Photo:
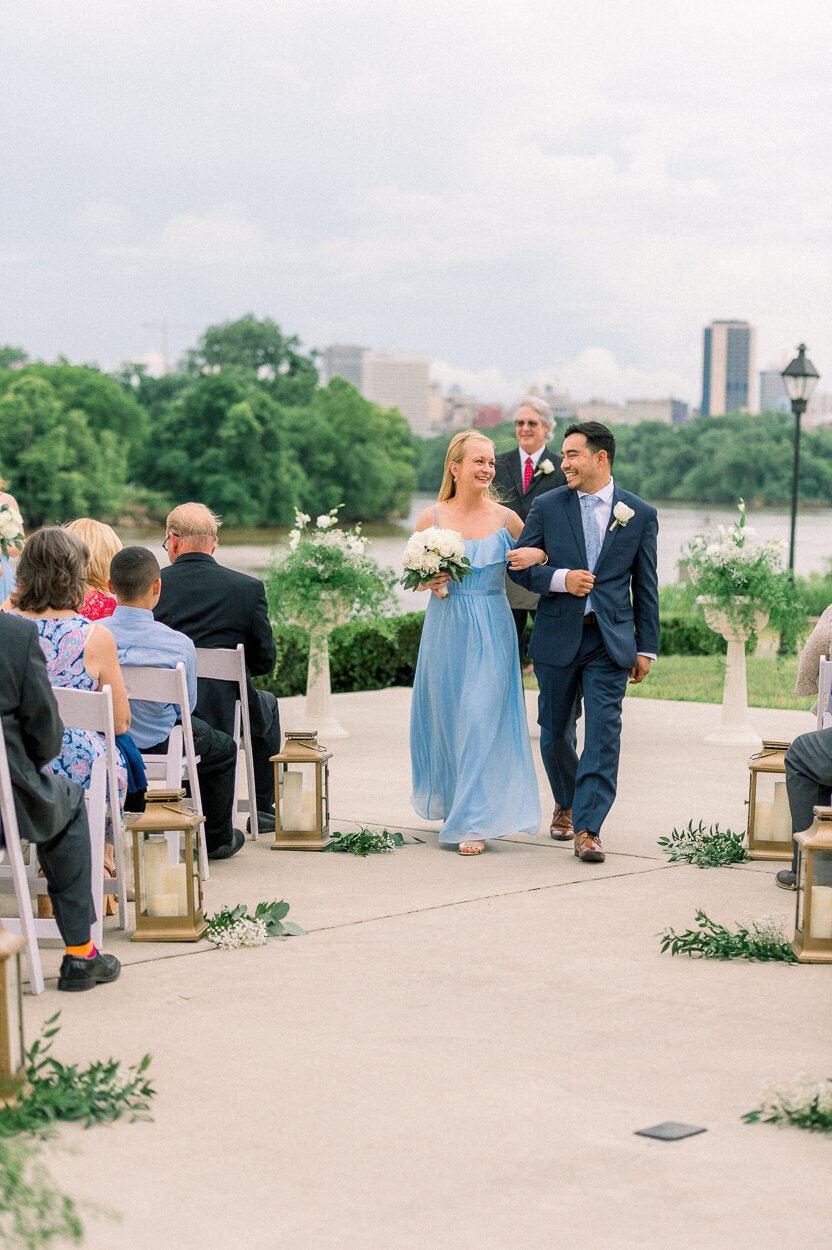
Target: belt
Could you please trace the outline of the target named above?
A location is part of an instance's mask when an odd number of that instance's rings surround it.
[[[583,619],[583,627],[591,626],[597,626],[597,619],[595,611],[592,610],[584,614]]]

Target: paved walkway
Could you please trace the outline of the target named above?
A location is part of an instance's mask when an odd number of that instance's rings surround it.
[[[717,706],[626,700],[620,795],[604,833],[610,853],[604,866],[583,865],[545,835],[507,839],[473,860],[438,847],[435,827],[416,820],[409,806],[409,690],[335,696],[336,713],[353,736],[333,745],[334,828],[365,824],[415,830],[425,842],[369,858],[270,851],[268,837],[212,868],[207,907],[285,897],[308,936],[249,951],[130,943],[108,922],[108,946],[126,965],[119,983],[77,997],[48,991],[24,1004],[29,1041],[45,1018],[62,1009],[57,1055],[66,1062],[153,1053],[154,1122],[92,1129],[65,1128],[47,1162],[73,1195],[123,1213],[119,1224],[90,1216],[85,1246],[201,1250],[235,1244],[257,1250],[501,1250],[505,1247],[791,1250],[828,1241],[828,1182],[832,1143],[819,1136],[740,1122],[770,1084],[787,1084],[797,1072],[829,1075],[830,994],[827,968],[675,960],[659,954],[657,934],[666,925],[687,927],[699,905],[722,922],[791,910],[791,897],[773,888],[774,864],[705,871],[667,863],[655,839],[692,818],[743,829],[747,782],[746,751],[704,746],[702,739],[720,716]],[[754,710],[750,717],[762,735],[786,739],[813,727],[807,713]],[[703,1125],[708,1132],[678,1143],[651,1142],[633,1131],[669,1119]],[[297,722],[301,700],[282,702],[284,729]],[[46,973],[56,975],[59,952],[46,953]]]

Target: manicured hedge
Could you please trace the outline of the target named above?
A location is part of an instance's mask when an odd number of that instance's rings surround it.
[[[372,622],[354,622],[336,628],[330,636],[330,665],[332,689],[336,692],[383,689],[392,686],[412,686],[424,616],[424,612],[412,612],[392,620],[392,636],[388,639]],[[275,673],[255,680],[255,686],[273,691],[280,698],[305,692],[309,649],[309,635],[297,626],[274,629],[279,658]],[[661,655],[706,655],[724,653],[728,647],[725,640],[709,629],[700,615],[668,614],[661,617]],[[746,648],[751,654],[755,639]]]

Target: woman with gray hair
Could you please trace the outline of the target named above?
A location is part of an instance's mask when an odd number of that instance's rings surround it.
[[[534,500],[547,491],[565,484],[565,478],[560,467],[561,453],[545,444],[553,429],[554,421],[550,406],[540,396],[526,395],[516,404],[514,410],[514,423],[518,446],[516,450],[502,453],[496,457],[494,485],[502,502],[518,514],[525,523]],[[529,612],[533,616],[539,597],[506,578],[506,589],[517,633],[521,665],[525,660],[526,634]]]

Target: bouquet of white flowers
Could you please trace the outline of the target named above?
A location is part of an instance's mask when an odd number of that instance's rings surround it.
[[[432,527],[415,533],[409,539],[405,549],[403,565],[406,572],[400,582],[405,588],[414,590],[439,573],[448,573],[454,581],[461,582],[462,577],[472,573],[469,560],[464,553],[464,542],[458,532],[437,527]],[[447,587],[438,597],[447,598]]]
[[[4,556],[8,556],[10,548],[18,546],[23,538],[23,520],[21,514],[8,503],[2,503],[0,507],[0,550]]]

